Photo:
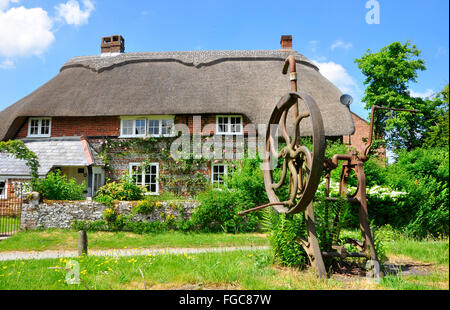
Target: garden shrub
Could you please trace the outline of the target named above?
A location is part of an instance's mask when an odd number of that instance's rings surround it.
[[[132,177],[128,175],[124,175],[118,182],[111,182],[106,184],[97,190],[97,195],[95,200],[99,202],[110,202],[115,200],[122,201],[133,201],[142,200],[146,191],[144,187],[136,185]]]
[[[108,208],[104,210],[103,215],[104,219],[110,224],[115,223],[116,219],[117,219],[117,215],[114,209],[110,208]]]
[[[136,214],[136,213],[143,214],[148,214],[152,213],[155,209],[157,207],[162,205],[161,202],[157,201],[148,200],[144,199],[144,200],[138,202],[133,208],[132,212]]]
[[[49,172],[46,178],[37,180],[32,188],[39,193],[43,199],[54,200],[85,200],[84,194],[87,189],[86,183],[78,184],[75,179],[69,179],[58,170]]]
[[[399,199],[394,207],[399,210],[398,217],[405,217],[406,231],[411,235],[424,238],[428,235],[436,236],[438,234],[449,236],[449,146],[441,148],[419,148],[409,152],[402,152],[398,155],[397,162],[387,168],[388,182],[391,187],[409,193],[403,199]]]
[[[198,199],[201,204],[195,208],[191,218],[191,220],[195,228],[202,231],[213,232],[227,232],[232,233],[253,231],[257,229],[258,223],[257,215],[255,213],[249,214],[245,217],[239,216],[238,212],[243,210],[247,200],[240,191],[226,188],[220,189],[210,189],[198,195]]]

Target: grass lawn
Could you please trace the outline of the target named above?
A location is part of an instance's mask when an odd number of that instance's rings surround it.
[[[318,279],[313,271],[281,267],[273,262],[271,252],[267,250],[238,251],[219,253],[210,253],[175,255],[169,254],[114,258],[89,256],[72,259],[56,259],[0,262],[0,289],[54,289],[58,290],[87,289],[131,289],[239,289],[248,290],[271,289],[293,290],[338,289],[408,290],[449,289],[449,240],[431,241],[417,241],[401,237],[386,244],[387,256],[391,262],[399,261],[412,263],[426,271],[420,275],[410,275],[399,273],[395,275],[388,275],[379,281],[368,281],[365,277],[333,275],[330,279]],[[193,234],[171,233],[152,235],[137,235],[125,233],[90,233],[90,246],[99,248],[122,247],[189,247],[268,245],[267,238],[261,235],[253,234],[232,235],[224,234]],[[76,245],[76,232],[62,231],[44,231],[19,234],[9,240],[9,245],[0,241],[0,249],[11,248],[22,240],[32,245],[34,250],[58,246],[58,242],[72,240]],[[81,284],[66,284],[67,271],[53,268],[66,267],[71,261],[79,264]],[[28,239],[39,238],[49,238],[49,241],[40,247],[36,247],[36,242]],[[57,236],[57,241],[47,236]]]
[[[226,234],[190,233],[172,232],[153,234],[145,234],[141,235],[127,232],[88,232],[88,241],[89,249],[107,249],[160,248],[191,248],[241,246],[261,246],[269,244],[267,237],[261,234]],[[0,242],[0,252],[15,251],[28,251],[63,250],[77,250],[77,244],[78,232],[70,230],[54,230],[19,232],[10,238]]]

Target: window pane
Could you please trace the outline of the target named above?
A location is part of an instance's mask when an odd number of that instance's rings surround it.
[[[122,123],[122,135],[133,135],[133,125],[134,121],[132,120],[123,120]]]
[[[31,120],[30,123],[30,135],[38,135],[39,133],[39,120]]]
[[[219,133],[224,133],[228,132],[228,128],[229,118],[227,117],[218,117],[218,129]]]
[[[135,133],[137,135],[145,135],[146,125],[146,120],[136,120]]]
[[[212,179],[213,185],[224,184],[225,177],[226,165],[215,165],[213,166]]]
[[[148,131],[149,135],[159,135],[159,120],[149,120],[148,123]]]
[[[173,120],[162,120],[161,123],[162,121],[161,127],[161,131],[162,135],[171,135],[173,130]]]
[[[231,132],[236,133],[240,133],[241,131],[241,117],[231,117]]]
[[[50,132],[50,120],[46,119],[42,120],[41,121],[41,135],[48,135]]]
[[[157,188],[156,184],[151,184],[150,187],[149,191],[153,193],[156,193],[157,192]]]
[[[0,181],[0,196],[6,195],[5,194],[6,182],[4,181]]]

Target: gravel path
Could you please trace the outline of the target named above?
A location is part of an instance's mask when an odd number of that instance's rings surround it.
[[[148,255],[179,254],[215,253],[221,252],[238,251],[267,250],[269,246],[257,246],[253,247],[228,247],[206,248],[182,248],[148,249],[119,249],[97,250],[89,250],[87,255],[94,256],[103,256],[120,257],[133,256]],[[0,261],[24,260],[41,259],[73,258],[78,256],[78,251],[49,251],[35,252],[31,251],[29,252],[0,252]]]

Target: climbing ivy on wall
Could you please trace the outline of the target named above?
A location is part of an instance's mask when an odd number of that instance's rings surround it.
[[[30,168],[32,179],[32,184],[34,184],[38,178],[38,169],[40,165],[37,157],[35,153],[28,149],[25,144],[21,141],[17,140],[10,140],[8,141],[0,141],[0,152],[5,152],[14,156],[15,158],[26,161],[26,165]]]
[[[99,157],[105,166],[106,173],[109,180],[113,173],[112,161],[115,157],[124,158],[133,155],[142,159],[138,161],[143,163],[141,169],[148,167],[153,161],[157,160],[163,163],[160,167],[159,180],[162,184],[164,189],[177,195],[191,196],[205,189],[208,183],[208,178],[203,174],[198,171],[205,168],[206,160],[202,158],[196,160],[191,153],[183,159],[173,159],[170,153],[170,143],[175,138],[160,138],[146,137],[144,138],[128,139],[106,138],[100,141],[100,148]]]

